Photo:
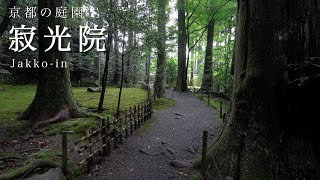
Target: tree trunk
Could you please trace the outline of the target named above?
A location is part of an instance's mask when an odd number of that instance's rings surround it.
[[[70,79],[69,68],[69,59],[66,52],[62,52],[58,51],[57,44],[49,52],[43,52],[51,45],[51,38],[44,38],[44,35],[50,34],[48,27],[54,30],[56,25],[60,25],[60,31],[66,26],[66,20],[62,18],[55,18],[54,16],[46,17],[39,16],[39,25],[38,29],[39,35],[39,64],[46,62],[48,63],[48,68],[39,68],[39,76],[36,94],[31,104],[27,109],[20,117],[20,119],[29,119],[34,125],[36,127],[49,123],[60,121],[72,118],[85,117],[73,96]],[[56,7],[65,6],[65,2],[63,0],[59,1],[54,1],[38,0],[39,9],[46,8],[50,8],[53,12]],[[56,64],[56,59],[61,66],[61,62],[67,62],[68,66],[67,68],[57,68],[49,64]],[[67,47],[67,42],[66,38],[62,38],[62,47]]]
[[[133,53],[132,49],[134,48],[133,45],[134,32],[131,30],[129,30],[128,35],[128,50],[126,66],[126,73],[124,75],[124,81],[126,85],[131,86],[132,86],[133,78]]]
[[[119,31],[115,30],[114,37],[114,60],[115,62],[113,82],[115,84],[118,86],[120,86],[121,72],[121,65],[119,53],[119,45],[118,36],[118,32]]]
[[[213,63],[213,58],[212,56],[213,52],[213,48],[214,30],[214,22],[213,17],[208,24],[207,27],[207,43],[205,57],[205,61],[204,70],[201,87],[201,90],[205,92],[209,92],[213,91],[213,71],[212,67]]]
[[[220,173],[223,177],[230,176],[236,179],[319,179],[319,140],[320,134],[316,125],[317,110],[318,106],[313,106],[320,101],[319,70],[313,70],[318,74],[311,77],[311,70],[300,72],[288,69],[287,64],[299,64],[304,67],[303,62],[313,57],[320,57],[319,30],[319,14],[320,4],[318,0],[307,0],[303,1],[297,0],[286,1],[278,0],[259,1],[251,0],[239,0],[239,7],[235,67],[235,84],[232,111],[219,138],[212,146],[208,154],[211,163],[217,165],[218,169],[213,165],[211,169],[211,175],[217,177]],[[308,75],[309,78],[300,84],[287,83]]]
[[[9,18],[10,16],[10,8],[14,8],[12,7],[16,6],[17,2],[17,0],[10,0],[10,2],[8,6],[7,10],[0,25],[1,29],[0,27],[0,36],[1,38],[3,34],[9,25],[10,23],[11,18]]]
[[[100,114],[103,110],[103,106],[104,102],[105,94],[107,83],[109,67],[110,55],[111,51],[112,39],[113,37],[112,32],[108,32],[107,41],[106,58],[105,64],[104,71],[102,78],[102,87],[99,102],[97,110]]]
[[[191,60],[191,66],[190,79],[190,84],[189,82],[190,86],[194,86],[194,82],[193,84],[194,78],[194,62],[195,61]]]
[[[158,49],[157,55],[158,57],[157,64],[156,79],[155,84],[156,82],[155,90],[156,96],[159,98],[164,96],[164,86],[165,80],[166,56],[166,32],[165,28],[166,24],[165,17],[166,19],[166,0],[158,0],[158,15],[157,24],[158,28],[159,38],[157,45],[157,51]]]
[[[186,33],[185,14],[185,9],[186,7],[185,0],[178,0],[177,5],[178,3],[178,32],[179,30],[178,39],[178,73],[177,78],[176,91],[181,92],[186,92],[187,90],[187,86],[186,71],[187,73],[186,64],[186,43],[187,37]]]

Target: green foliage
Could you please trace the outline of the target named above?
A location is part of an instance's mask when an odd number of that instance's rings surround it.
[[[201,173],[202,172],[200,172],[196,170],[194,170],[190,176],[189,175],[188,180],[203,180],[204,179]]]
[[[177,72],[177,68],[178,64],[177,63],[177,59],[173,58],[167,58],[167,61],[166,66],[167,64],[166,73],[166,80],[167,84],[171,87],[174,87],[176,82]]]

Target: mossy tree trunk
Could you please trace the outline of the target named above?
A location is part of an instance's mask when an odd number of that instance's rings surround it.
[[[208,153],[208,157],[211,162],[211,175],[219,178],[218,171],[224,176],[231,176],[238,179],[319,179],[319,140],[320,134],[315,123],[319,116],[315,104],[320,101],[319,75],[312,75],[310,70],[301,72],[291,71],[286,67],[291,64],[299,64],[304,67],[303,62],[313,57],[320,57],[319,14],[320,5],[319,0],[292,0],[288,1],[278,0],[259,1],[251,0],[238,0],[239,7],[235,61],[235,82],[232,111],[221,134]],[[290,82],[305,76],[310,77],[299,85]]]
[[[18,0],[10,0],[10,2],[6,11],[4,14],[5,14],[0,24],[0,36],[1,38],[3,34],[7,28],[10,24],[11,19],[10,16],[10,8],[14,8],[15,5],[16,7],[17,1]]]
[[[186,25],[185,21],[186,17],[185,12],[186,4],[185,0],[179,0],[177,1],[178,13],[178,29],[179,33],[178,34],[178,70],[177,77],[176,90],[179,92],[186,92],[187,90],[187,79],[186,72],[187,74],[186,59],[186,46],[187,42]]]
[[[201,88],[200,90],[205,92],[209,92],[213,91],[213,66],[213,55],[212,57],[213,52],[213,48],[214,30],[214,22],[213,18],[208,22],[207,29],[207,43],[206,47],[205,58],[204,71],[202,81]]]
[[[155,92],[157,97],[159,98],[164,96],[164,87],[166,76],[165,78],[166,62],[166,33],[165,29],[166,23],[165,17],[166,19],[166,0],[158,0],[158,17],[157,22],[159,37],[157,45],[157,58],[158,56],[157,63],[157,67],[155,84]]]
[[[69,69],[69,59],[66,52],[59,52],[57,42],[53,48],[47,52],[43,52],[51,45],[51,38],[44,38],[44,35],[50,35],[48,28],[49,27],[54,30],[56,25],[60,25],[60,32],[66,25],[66,20],[62,18],[56,18],[53,14],[49,17],[45,17],[39,16],[39,24],[38,28],[39,36],[39,64],[46,61],[48,64],[48,68],[39,68],[39,76],[36,94],[33,101],[24,113],[20,117],[20,119],[27,119],[37,127],[47,123],[65,120],[70,118],[85,117],[73,96],[70,79]],[[50,8],[52,12],[55,12],[56,7],[65,6],[64,0],[54,1],[38,0],[39,8],[37,9]],[[56,59],[61,66],[61,62],[67,62],[68,68],[56,68]],[[67,47],[67,39],[62,37],[62,47]]]

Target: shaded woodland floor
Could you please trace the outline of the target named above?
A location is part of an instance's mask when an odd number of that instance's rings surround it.
[[[218,134],[220,130],[219,121],[214,118],[212,109],[207,106],[204,102],[192,96],[191,94],[173,92],[173,98],[176,102],[175,106],[169,109],[156,111],[156,117],[151,122],[150,129],[138,132],[128,138],[120,148],[114,149],[111,155],[94,168],[90,175],[86,175],[82,178],[97,179],[159,179],[187,179],[189,172],[173,168],[169,163],[175,160],[184,161],[189,161],[199,156],[201,152],[202,136],[202,130],[209,130],[209,140],[212,141]],[[171,98],[172,94],[172,90],[166,90],[166,96]]]

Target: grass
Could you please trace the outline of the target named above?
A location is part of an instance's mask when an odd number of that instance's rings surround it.
[[[23,133],[27,133],[31,125],[26,121],[16,121],[17,117],[27,108],[34,98],[36,91],[36,85],[29,85],[17,86],[0,84],[1,89],[5,89],[0,92],[0,126],[9,128],[9,134],[6,135],[16,137]],[[93,118],[77,118],[55,124],[51,124],[41,130],[47,135],[60,134],[61,132],[66,130],[70,131],[74,131],[73,136],[78,137],[85,134],[86,130],[91,126],[96,130],[101,122]],[[147,98],[147,91],[137,88],[123,88],[120,110],[123,112],[133,106],[143,101]],[[77,87],[72,89],[74,94],[75,99],[79,102],[84,110],[91,109],[96,109],[100,98],[100,93],[91,93],[86,91],[86,88]],[[5,174],[10,176],[25,170],[38,160],[55,160],[58,156],[53,150],[43,149],[36,154],[29,157],[27,161],[23,163],[23,166],[9,170]],[[104,101],[104,108],[107,110],[101,114],[103,116],[110,116],[116,114],[118,98],[119,88],[113,87],[108,87],[106,93]],[[77,175],[81,173],[80,167],[70,160],[69,162],[70,169]],[[13,154],[0,154],[0,158],[4,158]]]
[[[29,126],[27,121],[18,121],[16,120],[20,113],[24,111],[32,101],[35,95],[36,89],[36,85],[29,85],[17,86],[0,84],[0,87],[5,90],[0,93],[0,126],[13,126],[12,131],[23,129]],[[84,134],[86,129],[90,126],[97,127],[100,123],[94,118],[77,118],[79,119],[74,119],[57,124],[50,125],[43,129],[48,134],[58,134],[62,131],[66,130],[75,132],[74,135]],[[137,88],[123,88],[122,94],[122,98],[120,108],[121,113],[130,107],[131,107],[145,100],[147,96],[147,91]],[[100,98],[100,93],[91,93],[86,91],[86,88],[80,87],[76,87],[72,89],[75,97],[77,101],[81,104],[84,110],[89,109],[96,109]],[[108,116],[116,114],[119,88],[113,87],[107,87],[104,102],[104,108],[107,110],[100,115],[104,116]]]
[[[216,118],[220,120],[221,124],[223,120],[224,119],[220,118],[220,104],[221,100],[223,102],[222,107],[222,113],[223,113],[227,112],[230,106],[230,102],[223,100],[225,99],[219,98],[215,98],[211,96],[210,99],[210,104],[209,102],[210,107],[215,109],[214,113],[213,113]],[[201,94],[196,94],[196,97],[208,104],[208,96],[206,95],[202,96]],[[226,105],[224,104],[227,103]]]
[[[156,110],[162,110],[167,109],[171,107],[175,106],[176,102],[172,99],[168,98],[159,98],[158,100],[157,98],[153,105],[153,109]]]
[[[5,126],[10,127],[10,136],[16,137],[22,134],[20,132],[26,133],[29,131],[25,128],[30,128],[28,121],[18,121],[16,120],[20,113],[24,111],[33,100],[36,90],[36,86],[32,85],[16,86],[0,84],[0,87],[5,90],[0,93],[0,126]],[[100,126],[100,121],[93,118],[77,118],[55,124],[50,124],[41,130],[47,135],[59,134],[63,131],[73,131],[72,136],[77,138],[84,135],[89,126],[96,129]],[[46,149],[42,149],[37,153],[32,155],[23,163],[21,167],[13,168],[5,172],[5,175],[11,176],[15,174],[23,172],[39,160],[48,160],[54,162],[56,161],[59,154],[52,150]],[[147,96],[147,92],[141,89],[135,88],[124,88],[122,94],[122,101],[120,111],[124,112],[127,109],[145,100]],[[86,88],[77,87],[73,89],[74,96],[81,105],[84,110],[89,109],[95,109],[99,101],[100,93],[91,93],[86,91]],[[100,115],[104,116],[110,116],[116,114],[116,110],[118,98],[119,89],[114,87],[108,87],[105,97],[104,108],[106,108],[105,112]],[[175,105],[175,101],[168,98],[160,98],[155,101],[153,105],[153,110],[160,110],[167,109]],[[156,118],[153,117],[139,129],[139,133],[144,133],[153,127]],[[72,170],[74,175],[77,176],[81,173],[82,168],[78,166],[72,161],[70,159],[68,165],[70,170]],[[0,154],[0,158],[4,158],[8,156],[17,156],[13,154]]]

